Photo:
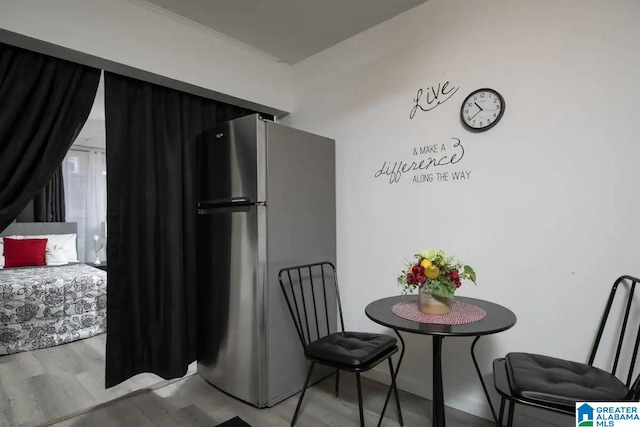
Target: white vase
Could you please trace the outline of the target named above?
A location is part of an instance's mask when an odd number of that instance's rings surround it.
[[[449,313],[451,310],[451,305],[452,299],[450,298],[437,297],[432,295],[430,289],[425,286],[421,286],[419,290],[419,310],[426,314],[433,314],[440,315]]]

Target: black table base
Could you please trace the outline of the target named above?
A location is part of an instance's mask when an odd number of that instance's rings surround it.
[[[433,336],[433,390],[432,423],[434,427],[443,427],[446,425],[444,397],[441,356],[444,338]],[[473,363],[488,403],[495,423],[500,426],[491,398],[479,367],[475,353],[475,347],[481,336],[476,336],[472,343],[470,351]],[[394,330],[402,345],[400,355],[395,370],[391,364],[391,359],[389,359],[392,380],[396,381],[397,374],[403,359],[405,346],[403,338],[398,331]],[[389,388],[377,427],[380,427],[393,389]],[[400,402],[395,388],[395,394],[396,402]],[[404,425],[400,414],[400,427]],[[401,414],[399,408],[397,413]]]
[[[433,392],[432,415],[432,421],[433,427],[445,427],[445,416],[444,393],[443,389],[442,366],[441,356],[442,350],[442,346],[444,338],[440,336],[432,336],[433,346]]]

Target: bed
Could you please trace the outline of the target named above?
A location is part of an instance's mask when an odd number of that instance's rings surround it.
[[[106,331],[106,304],[107,272],[78,262],[72,262],[67,265],[6,268],[0,269],[0,355],[44,348],[58,345],[97,335]],[[27,237],[32,236],[76,234],[76,223],[14,223],[0,233],[0,237],[19,236]]]

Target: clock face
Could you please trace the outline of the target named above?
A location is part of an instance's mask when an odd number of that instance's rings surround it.
[[[460,114],[462,122],[469,130],[476,131],[482,131],[487,130],[496,125],[504,113],[505,103],[503,98],[499,93],[494,90],[485,88],[474,91],[466,98],[462,105]]]

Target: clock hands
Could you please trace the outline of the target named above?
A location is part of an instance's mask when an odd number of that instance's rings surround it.
[[[471,120],[481,112],[484,111],[482,107],[479,106],[477,102],[474,101],[474,103],[479,109],[479,111],[467,120]]]
[[[499,108],[495,109],[484,109],[476,102],[473,103],[479,108],[479,111],[467,120],[471,120],[481,112],[484,111],[497,111],[501,110]]]

